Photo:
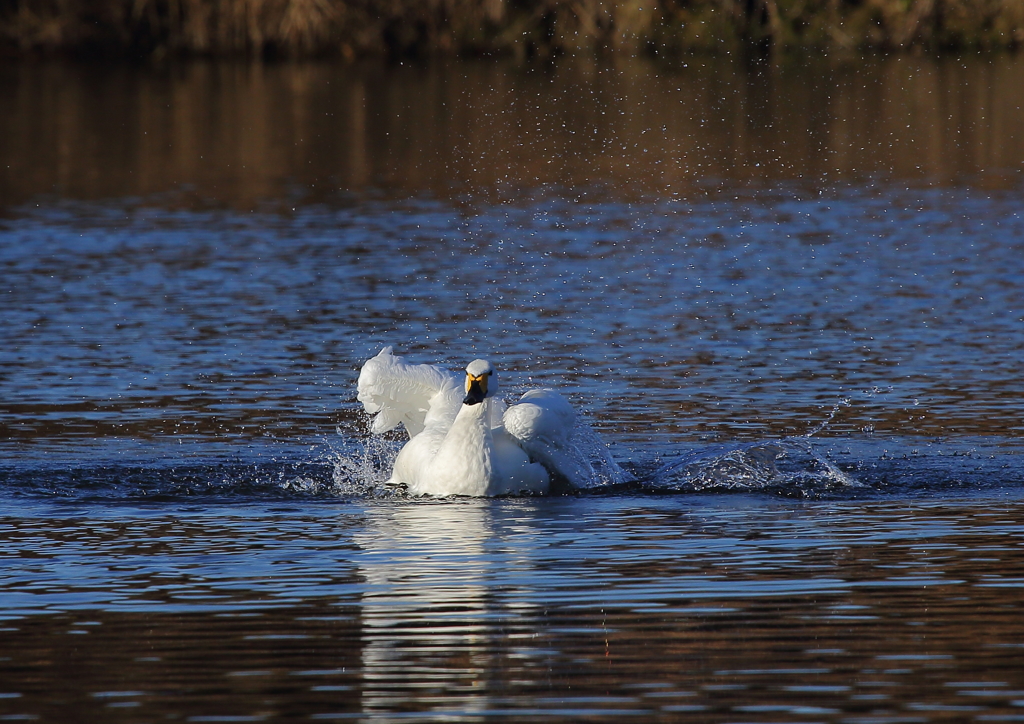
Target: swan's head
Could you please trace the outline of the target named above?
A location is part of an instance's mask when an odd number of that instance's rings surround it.
[[[467,393],[462,403],[466,405],[473,405],[481,403],[485,399],[494,395],[497,390],[497,382],[494,376],[494,369],[487,360],[477,359],[470,363],[466,369],[467,376],[465,385]]]

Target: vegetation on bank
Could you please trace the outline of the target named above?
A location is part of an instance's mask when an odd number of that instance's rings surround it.
[[[0,43],[10,52],[61,52],[150,55],[202,55],[357,56],[377,54],[400,56],[510,54],[526,57],[542,57],[566,52],[611,50],[662,53],[732,49],[749,44],[785,48],[850,49],[957,48],[1012,48],[1024,44],[1024,0],[0,0]]]

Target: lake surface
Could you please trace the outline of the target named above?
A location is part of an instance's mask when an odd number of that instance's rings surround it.
[[[677,63],[564,60],[545,68],[489,61],[428,66],[192,64],[165,68],[18,63],[0,72],[0,721],[458,721],[931,722],[1024,720],[1024,92],[1024,56],[759,60],[700,57]],[[550,498],[421,500],[382,484],[401,436],[373,439],[353,391],[360,364],[388,344],[409,360],[460,368],[479,355],[493,360],[509,397],[535,386],[554,386],[571,399],[629,477]]]

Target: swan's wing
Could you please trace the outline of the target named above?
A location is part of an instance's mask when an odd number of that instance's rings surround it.
[[[442,368],[430,365],[410,365],[392,353],[392,347],[388,346],[364,364],[359,375],[357,399],[362,403],[366,412],[375,415],[371,428],[372,432],[379,433],[394,429],[400,423],[404,425],[411,438],[416,436],[428,425],[450,426],[461,404],[462,392],[457,376]]]
[[[504,425],[507,432],[515,438],[522,449],[533,459],[541,463],[554,475],[564,477],[573,487],[586,487],[594,477],[594,470],[584,454],[573,444],[571,439],[577,420],[576,412],[562,396],[549,388],[528,391],[518,403],[508,408],[504,416]]]
[[[550,389],[536,389],[525,393],[518,403],[509,408],[504,414],[504,423],[507,430],[522,442],[541,442],[559,447],[567,445],[576,421],[576,414],[572,407],[560,394]]]

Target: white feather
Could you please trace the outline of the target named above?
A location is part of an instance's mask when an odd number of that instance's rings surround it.
[[[359,376],[357,398],[368,413],[375,415],[370,430],[378,434],[392,430],[401,422],[412,439],[423,431],[428,421],[450,426],[461,405],[462,392],[459,379],[451,372],[432,365],[410,365],[392,353],[392,347],[383,347],[379,354],[364,364]]]
[[[552,475],[561,477],[575,487],[585,487],[595,474],[591,464],[572,442],[572,436],[577,420],[577,413],[562,396],[550,389],[538,389],[526,392],[517,404],[509,407],[504,416],[504,427],[530,457],[543,465]]]

